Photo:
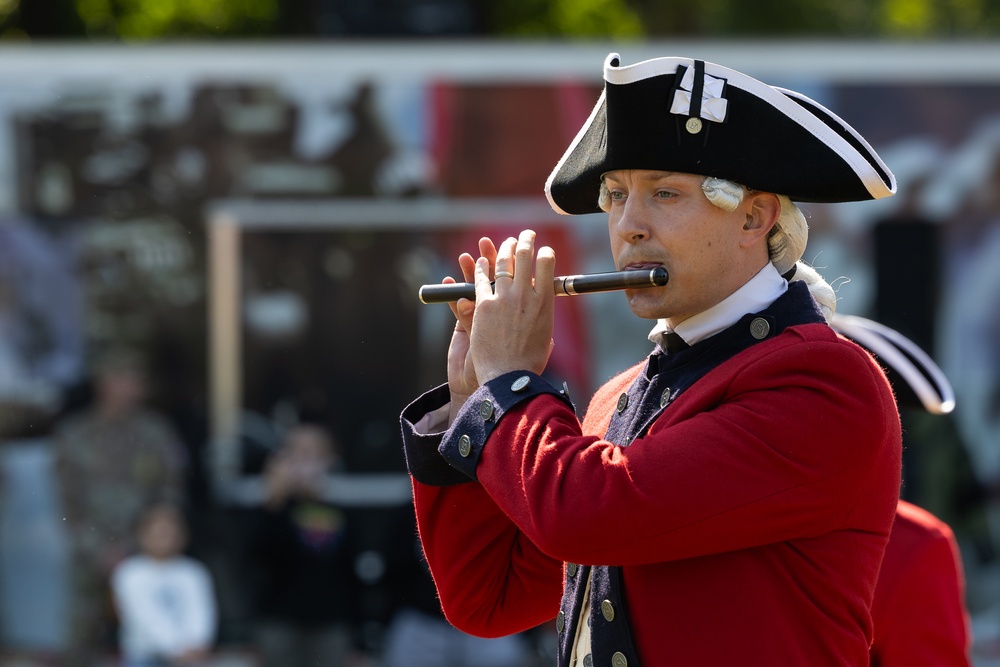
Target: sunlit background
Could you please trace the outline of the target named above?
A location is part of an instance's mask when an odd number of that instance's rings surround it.
[[[267,568],[257,540],[268,487],[263,475],[288,430],[300,421],[320,424],[339,445],[341,459],[324,481],[323,496],[337,511],[312,528],[331,537],[330,516],[352,527],[343,567],[355,584],[325,601],[351,631],[351,665],[389,665],[393,625],[426,591],[428,581],[417,557],[397,416],[412,397],[442,381],[451,314],[446,307],[420,305],[416,289],[456,271],[454,258],[484,234],[505,236],[530,226],[556,251],[559,274],[612,270],[602,216],[567,219],[551,213],[541,193],[545,178],[596,103],[605,54],[617,50],[627,63],[667,54],[703,58],[805,93],[839,113],[872,143],[899,178],[899,195],[880,203],[805,207],[812,233],[805,257],[838,289],[841,311],[872,317],[907,334],[939,362],[955,386],[958,407],[951,416],[932,416],[903,408],[906,445],[903,495],[950,523],[962,549],[978,666],[1000,664],[1000,204],[1000,6],[987,0],[778,0],[774,2],[626,0],[308,0],[0,0],[0,662],[19,665],[77,664],[80,539],[104,568],[134,549],[131,513],[157,491],[131,462],[124,481],[65,472],[74,457],[102,472],[116,467],[87,457],[120,450],[125,461],[142,442],[100,443],[101,432],[71,428],[99,402],[98,375],[117,364],[140,370],[148,385],[143,424],[170,445],[171,496],[181,502],[190,531],[187,553],[209,567],[219,608],[212,661],[265,667],[259,642]],[[620,294],[559,299],[551,374],[582,407],[599,383],[648,353],[647,323],[631,317]],[[118,657],[110,589],[99,576],[87,612],[112,622],[87,633],[91,664],[112,664]],[[553,665],[551,633],[544,628],[522,637],[520,664]]]

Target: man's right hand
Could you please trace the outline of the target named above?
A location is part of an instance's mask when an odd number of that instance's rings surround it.
[[[448,382],[451,396],[449,424],[455,419],[459,410],[466,400],[479,386],[473,363],[469,355],[470,343],[470,336],[475,308],[475,302],[467,299],[461,299],[456,303],[449,304],[456,318],[456,324],[448,353]],[[479,255],[486,258],[489,262],[491,277],[495,268],[497,250],[492,240],[485,237],[479,240]],[[459,256],[459,264],[466,282],[473,283],[475,278],[476,259],[466,252]],[[445,284],[456,282],[450,276],[443,280]]]

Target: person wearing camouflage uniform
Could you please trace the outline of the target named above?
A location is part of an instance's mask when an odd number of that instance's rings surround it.
[[[70,626],[67,663],[76,666],[90,665],[101,652],[114,650],[115,621],[108,579],[113,566],[134,550],[134,524],[144,507],[158,501],[183,501],[183,450],[175,430],[164,417],[144,407],[146,380],[140,361],[132,355],[119,353],[108,358],[95,369],[95,402],[90,408],[66,418],[57,425],[54,438],[57,479],[61,495],[62,514],[71,547],[70,572]]]

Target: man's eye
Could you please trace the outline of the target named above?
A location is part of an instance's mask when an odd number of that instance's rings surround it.
[[[656,192],[656,197],[663,199],[669,199],[675,197],[676,193],[669,191],[661,190]]]
[[[615,190],[610,192],[610,199],[613,201],[622,201],[625,197],[625,192]]]

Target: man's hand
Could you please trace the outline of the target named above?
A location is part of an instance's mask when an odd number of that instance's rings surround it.
[[[264,473],[264,506],[273,512],[279,510],[293,493],[295,485],[295,477],[294,468],[286,453],[279,450],[267,462]]]
[[[550,247],[541,247],[535,257],[535,232],[526,229],[517,240],[509,238],[502,244],[493,262],[486,255],[475,262],[474,273],[477,298],[473,315],[467,359],[471,359],[477,381],[481,384],[510,371],[525,370],[540,374],[545,368],[553,347],[554,299],[553,282],[556,256]],[[495,270],[495,294],[489,283]]]
[[[451,395],[449,424],[453,421],[462,405],[468,397],[480,384],[470,356],[470,333],[472,329],[476,302],[466,299],[461,299],[457,303],[449,304],[456,317],[456,325],[448,353],[448,382]],[[488,275],[493,276],[492,268],[496,260],[497,252],[493,240],[483,237],[479,242],[479,252],[486,265]],[[465,282],[474,283],[477,268],[476,261],[470,254],[464,253],[458,258]],[[443,280],[445,284],[456,282],[450,276]]]

